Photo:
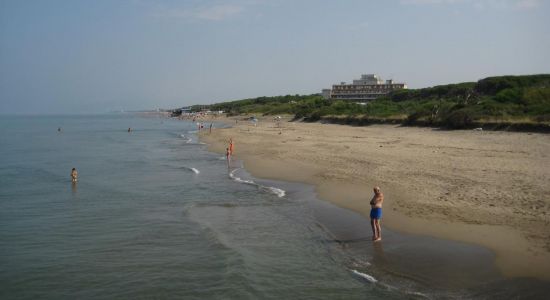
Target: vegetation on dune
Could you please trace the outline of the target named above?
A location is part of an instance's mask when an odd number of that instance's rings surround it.
[[[244,114],[260,114],[267,115],[290,114],[308,121],[316,121],[322,118],[336,118],[352,120],[357,123],[365,123],[390,120],[413,125],[423,125],[442,126],[450,128],[466,128],[485,123],[520,123],[550,125],[550,74],[537,75],[489,77],[476,82],[442,85],[428,88],[400,90],[362,105],[348,100],[324,100],[319,94],[307,95],[293,95],[270,97],[261,97],[213,104],[208,107],[212,110],[223,110],[233,115]]]

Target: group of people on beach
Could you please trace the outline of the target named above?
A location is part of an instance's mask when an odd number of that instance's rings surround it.
[[[196,124],[197,126],[197,130],[200,131],[204,129],[205,129],[205,127],[204,123],[200,122],[198,122]],[[210,123],[209,128],[209,133],[211,133],[212,132],[213,124],[214,123]]]
[[[382,217],[382,205],[384,200],[384,196],[379,186],[373,187],[374,195],[369,203],[371,206],[370,215],[372,231],[373,232],[372,241],[380,241],[382,237],[381,236],[381,228],[380,221]],[[226,149],[226,156],[228,167],[230,166],[231,158],[234,152],[234,143],[232,137],[229,140],[228,146]],[[71,173],[71,179],[72,183],[76,183],[78,180],[78,174],[76,168],[72,168]],[[128,128],[128,132],[131,132],[131,128]],[[58,128],[58,131],[61,131],[61,128]]]

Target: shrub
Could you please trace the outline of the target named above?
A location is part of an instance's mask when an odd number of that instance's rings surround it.
[[[469,127],[473,124],[473,120],[474,120],[472,112],[469,111],[465,109],[460,109],[452,112],[444,119],[443,124],[444,126],[455,129],[460,129]]]
[[[495,100],[502,103],[520,103],[522,98],[523,93],[521,89],[517,88],[506,88],[508,89],[504,89],[497,93],[493,100]]]
[[[475,87],[475,90],[480,93],[490,95],[495,95],[499,92],[505,89],[512,88],[539,87],[548,87],[550,83],[550,74],[542,74],[538,75],[510,76],[489,77],[478,81]]]
[[[464,128],[469,126],[476,120],[483,118],[491,119],[498,118],[503,122],[524,117],[533,120],[546,120],[550,114],[550,73],[541,75],[489,77],[478,81],[436,86],[430,88],[398,90],[362,105],[346,100],[324,100],[319,94],[303,95],[290,95],[270,97],[260,97],[214,104],[209,106],[211,110],[223,110],[231,114],[254,113],[260,113],[265,115],[284,114],[294,114],[296,119],[304,118],[313,121],[327,115],[340,116],[351,116],[364,115],[368,118],[385,118],[397,116],[407,116],[405,123],[415,123],[427,121],[433,124],[440,124],[453,128]],[[196,107],[197,111],[205,107],[201,105]]]
[[[546,114],[538,116],[534,119],[538,122],[550,122],[550,114]]]
[[[430,113],[426,111],[418,111],[408,115],[406,120],[405,121],[406,124],[415,124],[418,120],[431,115],[430,114]]]
[[[526,89],[521,100],[521,103],[525,105],[539,105],[541,104],[550,106],[550,87],[545,87],[547,88],[530,88]]]

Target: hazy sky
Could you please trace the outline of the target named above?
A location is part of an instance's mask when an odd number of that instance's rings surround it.
[[[297,0],[155,1],[138,0],[130,1],[60,1],[0,0],[0,113],[93,113],[124,109],[128,110],[178,107],[191,104],[205,104],[249,97],[315,93],[340,81],[350,81],[365,73],[379,74],[383,79],[392,78],[413,88],[465,81],[474,81],[491,75],[550,73],[550,1],[524,0],[463,0],[315,1]]]

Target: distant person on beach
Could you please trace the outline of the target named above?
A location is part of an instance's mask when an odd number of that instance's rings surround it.
[[[76,168],[72,168],[71,174],[71,178],[73,183],[76,183],[78,179],[78,174],[76,170]]]
[[[229,145],[229,151],[230,155],[233,155],[234,149],[234,144],[232,138],[230,138]]]
[[[209,127],[209,133],[213,132],[212,131],[212,128],[213,124],[211,123]]]
[[[230,165],[231,157],[231,153],[229,148],[226,148],[226,157],[228,165],[229,168]]]
[[[131,132],[131,128],[128,128],[128,132]]]
[[[380,220],[382,216],[382,205],[384,200],[384,196],[379,187],[374,187],[374,196],[370,202],[371,208],[370,214],[372,231],[373,231],[373,236],[372,241],[381,241],[381,231]]]

